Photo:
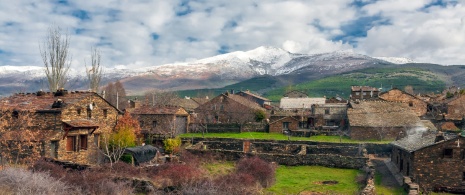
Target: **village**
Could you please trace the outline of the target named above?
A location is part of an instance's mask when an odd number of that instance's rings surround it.
[[[88,91],[68,91],[60,88],[55,92],[18,93],[1,99],[2,130],[1,135],[1,162],[3,166],[10,164],[32,164],[41,159],[79,169],[107,163],[117,163],[124,156],[129,157],[124,161],[135,166],[151,166],[166,162],[178,162],[180,150],[187,150],[193,155],[203,156],[207,153],[219,154],[230,162],[254,156],[266,161],[288,166],[309,165],[363,170],[366,176],[361,194],[375,194],[374,179],[375,169],[371,159],[384,158],[383,163],[407,194],[438,192],[464,193],[465,171],[465,140],[463,130],[465,111],[465,98],[463,90],[451,86],[439,94],[412,94],[396,88],[384,91],[368,86],[352,86],[350,98],[346,100],[340,97],[309,97],[303,92],[294,90],[286,92],[278,104],[250,91],[227,91],[215,97],[172,97],[162,105],[131,98],[121,110],[107,100],[104,94]],[[137,127],[136,145],[124,145],[109,135],[116,129],[124,129],[132,125]],[[248,133],[279,134],[288,138],[283,140],[257,139],[251,136],[244,139],[212,137],[208,134]],[[315,136],[335,137],[337,141],[304,141]],[[342,139],[354,141],[351,143],[342,143]]]

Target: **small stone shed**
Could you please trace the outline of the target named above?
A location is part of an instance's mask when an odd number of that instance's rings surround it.
[[[420,188],[429,191],[445,191],[463,194],[465,193],[465,138],[456,134],[445,134],[441,132],[437,133],[420,133],[409,135],[403,139],[392,142],[392,151],[391,160],[396,166],[398,171],[404,175],[410,177],[415,183],[419,184]]]

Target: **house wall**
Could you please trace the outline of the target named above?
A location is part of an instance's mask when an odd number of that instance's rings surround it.
[[[318,128],[319,127],[326,126],[330,124],[330,123],[334,123],[335,126],[345,125],[347,123],[345,123],[347,119],[347,105],[345,104],[326,104],[324,105],[316,105],[312,106],[312,113],[314,120],[314,126]]]
[[[391,154],[391,162],[392,162],[396,165],[398,173],[399,172],[405,176],[409,176],[413,175],[413,172],[415,172],[413,154],[404,150],[400,149],[399,147],[393,146]]]
[[[421,188],[431,189],[438,188],[447,188],[453,191],[463,193],[465,192],[465,161],[464,157],[465,147],[465,138],[459,137],[460,144],[457,143],[457,139],[452,140],[431,146],[414,152],[413,155],[414,160],[413,164],[414,168],[411,175],[415,182],[419,184]],[[448,158],[444,156],[444,149],[452,149],[453,153],[452,157]]]
[[[458,120],[462,120],[463,116],[465,116],[465,96],[462,95],[462,96],[453,101],[448,104],[447,105],[447,119]]]
[[[269,132],[272,133],[283,133],[283,123],[285,122],[289,122],[289,130],[297,130],[299,125],[299,121],[291,117],[285,117],[285,118],[275,122],[271,123],[270,122],[269,128]]]
[[[355,100],[356,99],[369,99],[373,97],[378,97],[379,93],[379,91],[373,91],[373,96],[371,96],[371,91],[352,91],[351,94],[351,99]]]
[[[411,109],[415,112],[417,116],[422,116],[426,114],[427,110],[427,103],[421,100],[403,92],[400,90],[391,90],[387,92],[380,95],[381,98],[388,101],[400,102],[407,103]]]
[[[91,134],[89,133],[93,130],[87,129],[70,130],[67,136],[77,136],[76,142],[79,143],[79,135],[87,135],[87,150],[66,151],[66,140],[65,133],[62,129],[64,128],[60,124],[60,128],[54,131],[55,132],[54,136],[48,138],[47,142],[45,145],[45,157],[52,157],[52,150],[51,146],[54,141],[58,142],[57,156],[56,160],[71,161],[76,163],[89,164],[98,163],[100,157],[99,156],[98,146],[99,142],[99,136],[104,133],[110,133],[116,125],[119,113],[118,111],[104,100],[96,95],[93,95],[88,98],[83,99],[75,103],[64,108],[60,116],[59,123],[63,120],[67,120],[88,119],[87,108],[88,104],[93,104],[92,115],[90,119],[99,124],[99,128]],[[46,123],[54,123],[55,120],[53,116],[48,114]],[[103,115],[104,110],[107,110],[107,117]],[[81,115],[76,111],[81,108]]]
[[[214,98],[210,101],[198,107],[195,111],[199,117],[196,117],[206,123],[240,123],[255,122],[255,110],[241,104],[222,95],[221,95]]]
[[[403,132],[405,136],[405,129],[407,128],[401,127],[383,127],[385,128],[379,127],[366,127],[350,126],[349,131],[351,139],[358,140],[393,140],[397,138],[400,134],[402,132]]]

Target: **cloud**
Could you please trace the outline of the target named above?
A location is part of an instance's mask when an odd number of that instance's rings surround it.
[[[0,65],[42,65],[39,50],[39,44],[44,38],[48,28],[52,25],[59,26],[71,35],[70,51],[72,55],[72,64],[74,68],[82,68],[85,60],[89,60],[91,47],[95,46],[102,51],[102,63],[107,67],[121,67],[134,68],[164,64],[208,57],[222,53],[240,50],[250,50],[260,46],[268,46],[281,47],[291,52],[304,53],[317,53],[351,49],[368,55],[409,57],[415,60],[445,64],[465,64],[461,53],[465,48],[463,37],[465,12],[463,5],[454,1],[424,0],[413,1],[395,0],[316,0],[308,1],[298,0],[290,1],[280,0],[258,1],[239,0],[235,1],[223,0],[192,1],[182,0],[159,1],[125,0],[77,1],[43,1],[39,3],[26,0],[19,0],[0,6]]]

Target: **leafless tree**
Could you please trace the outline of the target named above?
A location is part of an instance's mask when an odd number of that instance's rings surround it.
[[[112,168],[112,165],[118,161],[123,155],[126,147],[123,141],[122,140],[112,141],[111,134],[104,133],[106,134],[102,134],[101,139],[102,145],[102,149],[100,150],[105,157],[110,161],[110,165]]]
[[[95,48],[91,48],[91,63],[90,67],[87,67],[87,63],[85,63],[87,77],[89,82],[89,89],[93,92],[97,92],[100,85],[100,83],[102,76],[103,70],[101,64],[100,65],[101,59],[101,55],[99,50]]]
[[[171,105],[172,104],[172,100],[178,98],[177,94],[174,92],[159,90],[155,90],[155,89],[145,93],[145,103],[146,105],[157,106]]]
[[[71,61],[69,54],[69,41],[70,39],[68,34],[61,34],[61,28],[57,27],[50,27],[47,35],[44,41],[39,47],[42,58],[45,68],[45,72],[49,85],[50,91],[55,92],[58,88],[63,88],[67,81],[68,74]]]
[[[125,109],[127,105],[127,101],[125,89],[120,81],[116,81],[114,84],[110,82],[107,85],[104,89],[105,93],[104,98],[113,105],[119,109],[123,110],[124,109]]]

